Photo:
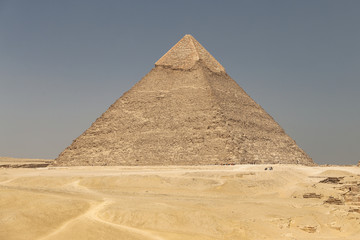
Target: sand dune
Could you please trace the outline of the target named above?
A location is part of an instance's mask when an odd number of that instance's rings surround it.
[[[310,167],[290,165],[274,165],[274,171],[264,171],[265,165],[240,165],[242,166],[126,167],[89,167],[18,169],[4,168],[0,169],[0,239],[33,239],[50,240],[73,239],[246,239],[360,239],[360,167]]]

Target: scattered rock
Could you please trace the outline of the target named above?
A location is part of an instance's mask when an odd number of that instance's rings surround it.
[[[345,177],[329,177],[325,179],[319,182],[319,183],[323,183],[336,184],[341,184],[341,180],[345,179],[343,178]]]
[[[358,193],[359,195],[360,193],[360,183],[355,183],[357,184],[352,185],[349,187],[349,191]]]
[[[354,205],[360,205],[360,194],[355,193],[351,192],[346,192],[348,193],[343,194],[344,199],[346,203]]]
[[[323,197],[322,194],[310,193],[305,193],[304,195],[303,193],[303,198],[316,198],[321,199]]]
[[[341,199],[335,198],[332,196],[331,196],[323,203],[326,204],[330,204],[339,205],[343,205],[344,203]]]
[[[306,225],[304,226],[298,226],[300,229],[306,232],[311,233],[315,233],[317,230],[317,226],[314,226]]]
[[[46,167],[50,165],[50,163],[33,163],[29,164],[8,164],[0,165],[1,168],[41,168]]]
[[[349,212],[353,212],[358,213],[360,214],[360,208],[350,208]]]

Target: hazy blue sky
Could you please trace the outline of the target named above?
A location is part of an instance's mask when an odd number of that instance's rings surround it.
[[[225,68],[230,76],[277,121],[317,163],[356,164],[360,158],[360,1],[305,0],[223,1],[150,1],[62,0],[56,1],[0,0],[0,156],[39,158],[54,158],[79,135],[118,98],[151,70],[157,60],[185,34],[192,34]]]

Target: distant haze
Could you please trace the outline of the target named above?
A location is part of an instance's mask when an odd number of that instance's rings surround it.
[[[0,0],[0,156],[35,158],[54,158],[78,136],[118,98],[150,71],[156,61],[186,34],[191,34],[223,65],[230,76],[285,129],[288,134],[319,164],[356,164],[360,159],[360,1],[351,0],[343,1],[322,0],[314,1],[117,1],[72,1],[68,0],[58,1],[12,1]]]

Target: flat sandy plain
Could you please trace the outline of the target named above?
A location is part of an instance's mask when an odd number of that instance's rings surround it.
[[[119,239],[123,240],[132,239],[172,239],[176,240],[191,239],[250,239],[254,240],[277,239],[342,239],[360,239],[360,167],[310,167],[290,165],[273,165],[274,171],[264,170],[269,165],[236,165],[234,166],[202,166],[128,167],[14,168],[0,168],[0,239],[5,240],[37,239],[42,240],[81,239]]]

